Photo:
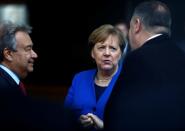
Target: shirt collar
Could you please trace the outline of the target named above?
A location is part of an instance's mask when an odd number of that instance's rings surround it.
[[[146,41],[148,41],[161,35],[163,34],[156,34],[152,36],[147,39]]]

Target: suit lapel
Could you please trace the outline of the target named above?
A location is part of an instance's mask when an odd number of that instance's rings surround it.
[[[2,77],[2,81],[0,82],[6,83],[6,86],[3,88],[12,89],[10,90],[15,91],[15,93],[21,94],[20,93],[22,94],[21,90],[19,90],[19,87],[12,77],[6,72],[1,68],[0,69],[0,77]]]

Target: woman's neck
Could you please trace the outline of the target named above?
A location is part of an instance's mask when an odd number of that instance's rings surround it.
[[[95,83],[100,86],[104,86],[102,87],[108,86],[108,85],[112,79],[113,75],[114,76],[118,69],[118,65],[117,67],[110,71],[99,71],[98,69],[98,71],[95,78]]]
[[[99,69],[96,75],[97,78],[101,80],[105,80],[110,79],[114,76],[118,69],[118,66],[115,67],[115,68],[109,71],[100,71]]]

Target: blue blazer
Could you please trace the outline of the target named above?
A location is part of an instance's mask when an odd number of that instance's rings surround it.
[[[65,107],[67,107],[73,110],[77,116],[78,117],[83,114],[92,113],[96,115],[103,120],[104,109],[107,102],[111,93],[117,78],[120,72],[120,67],[117,72],[113,77],[110,83],[101,96],[98,101],[96,101],[96,97],[94,84],[94,80],[97,70],[95,69],[84,71],[79,73],[75,75],[71,86],[65,99]]]

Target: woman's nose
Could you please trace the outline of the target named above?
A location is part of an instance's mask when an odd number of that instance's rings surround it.
[[[105,51],[105,55],[109,55],[110,53],[110,52],[109,48],[106,48]]]

